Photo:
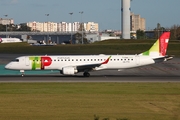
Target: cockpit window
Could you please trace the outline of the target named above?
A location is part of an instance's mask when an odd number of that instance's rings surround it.
[[[19,62],[19,59],[15,59],[13,60],[11,61],[13,62]]]

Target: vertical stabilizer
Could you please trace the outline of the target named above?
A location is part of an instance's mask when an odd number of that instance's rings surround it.
[[[160,48],[159,46],[160,50],[160,55],[165,56],[166,54],[167,49],[170,36],[170,32],[167,32],[163,33],[160,37],[159,44],[160,42]]]
[[[155,56],[165,56],[166,54],[167,49],[170,36],[170,32],[164,32],[159,38],[148,51],[141,53],[140,55]]]

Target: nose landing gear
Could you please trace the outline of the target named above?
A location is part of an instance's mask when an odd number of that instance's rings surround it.
[[[22,78],[24,75],[24,70],[20,70]]]

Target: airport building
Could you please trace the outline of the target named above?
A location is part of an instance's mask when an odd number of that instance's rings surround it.
[[[145,18],[141,18],[141,16],[140,15],[136,15],[133,13],[131,13],[130,20],[131,25],[129,26],[131,26],[130,29],[132,31],[142,30],[145,31],[146,29],[146,24],[145,26],[146,22]]]

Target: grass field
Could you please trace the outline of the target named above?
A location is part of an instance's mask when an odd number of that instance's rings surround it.
[[[152,46],[155,41],[156,40],[106,40],[108,41],[96,42],[92,44],[78,45],[67,45],[47,46],[32,46],[26,43],[16,43],[0,44],[0,53],[19,54],[136,54],[141,53],[147,50]],[[169,55],[173,55],[180,56],[179,54],[180,52],[180,41],[171,40],[169,43],[169,47],[167,53]]]
[[[0,83],[0,119],[3,120],[95,120],[94,114],[98,120],[180,120],[180,83]]]

